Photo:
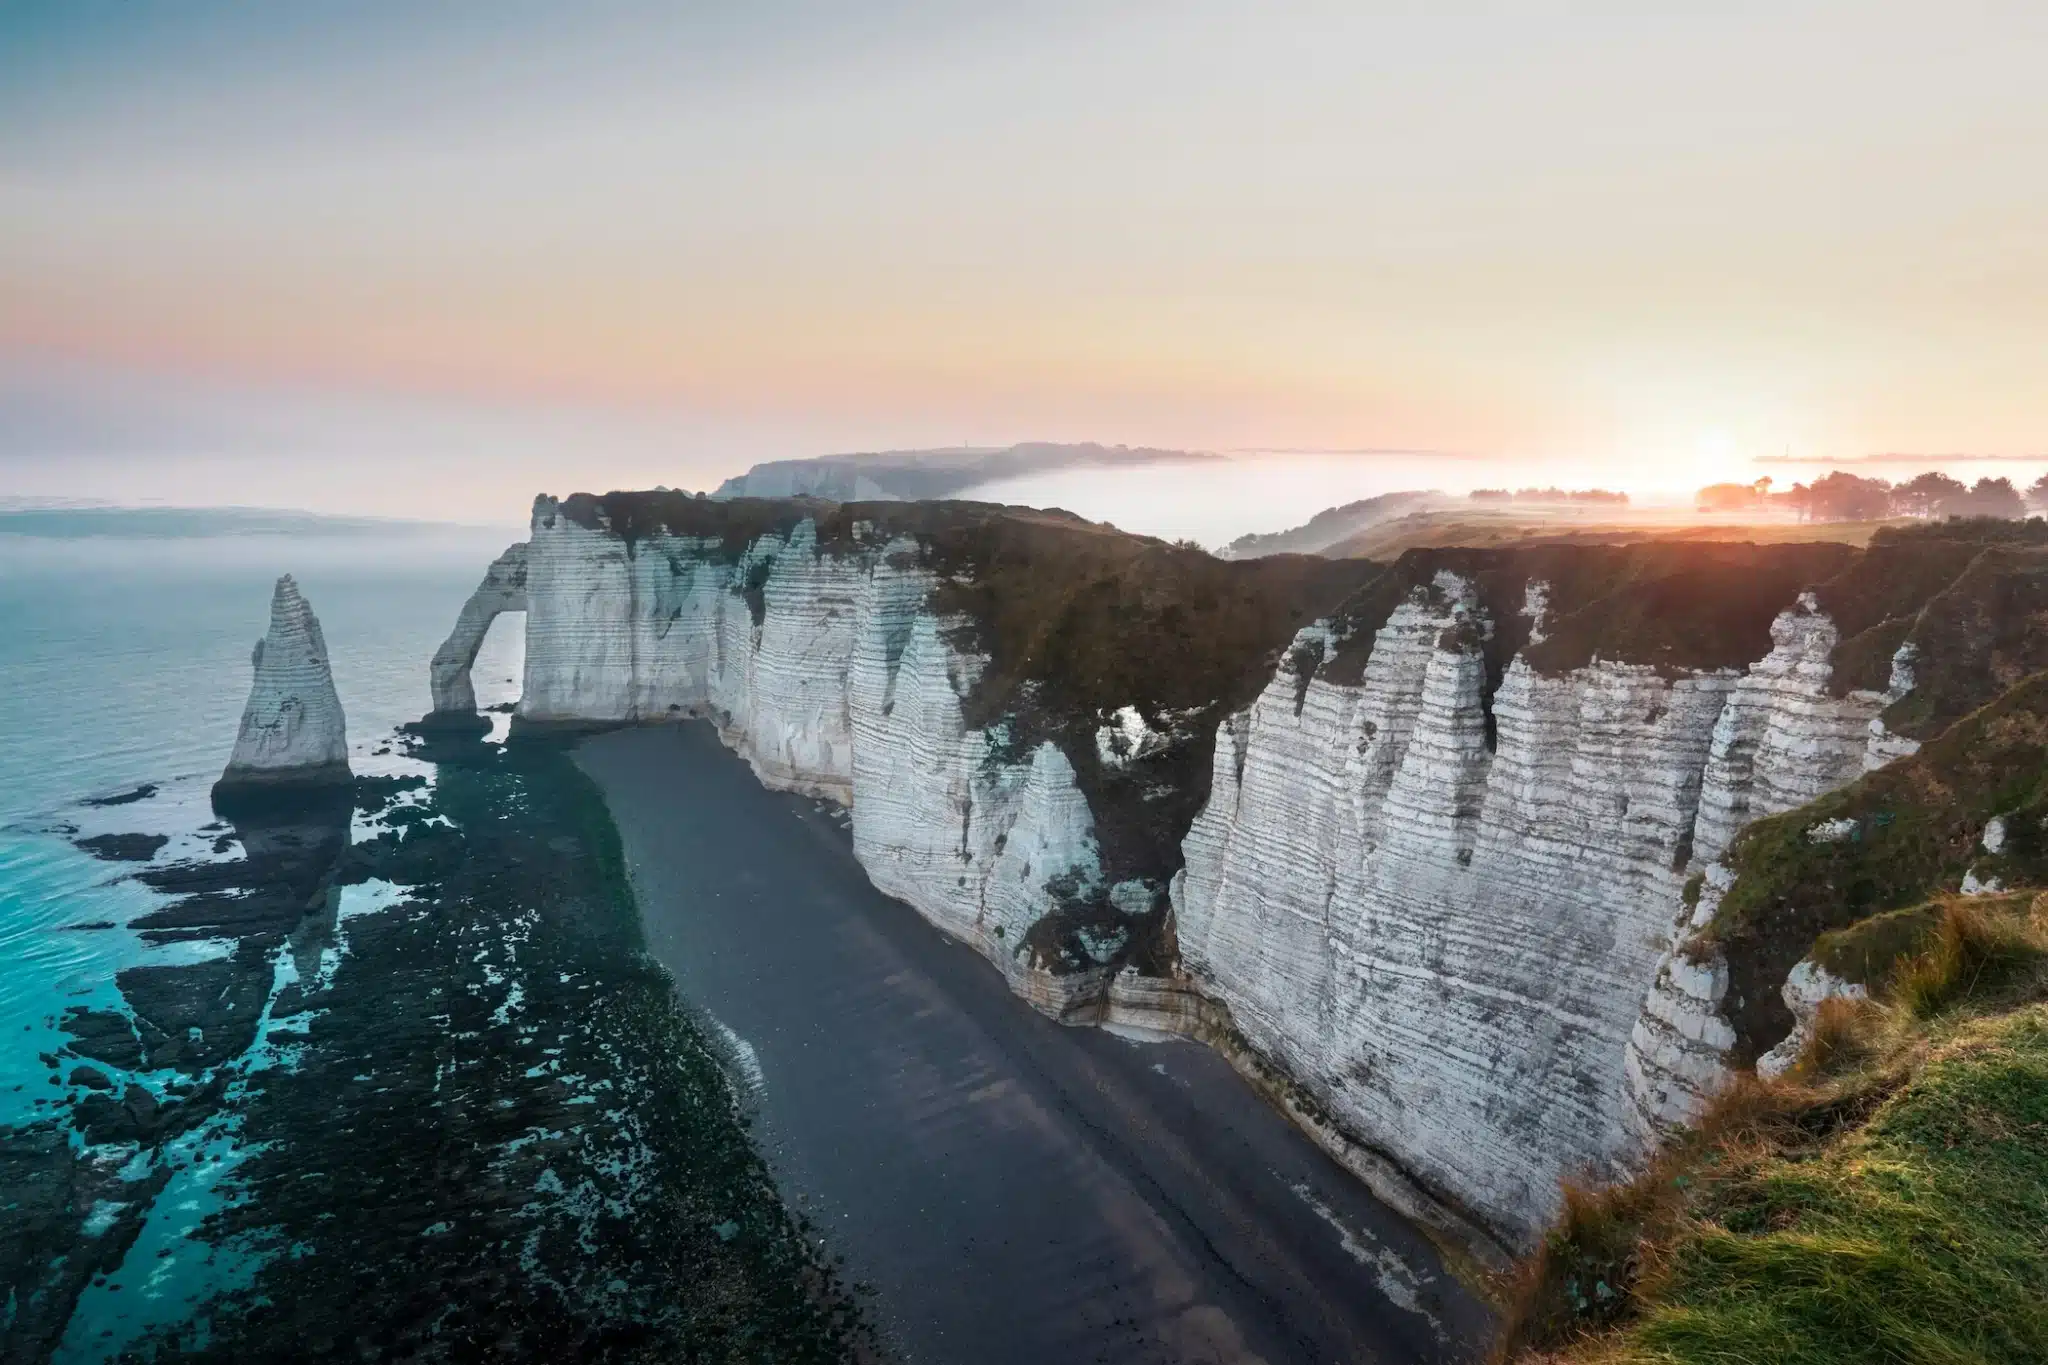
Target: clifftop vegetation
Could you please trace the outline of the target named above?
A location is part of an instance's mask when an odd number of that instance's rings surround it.
[[[1679,670],[1746,667],[1771,649],[1770,623],[1809,588],[1841,628],[1836,686],[1883,689],[1900,645],[1912,644],[1916,688],[1886,716],[1897,731],[1935,735],[2048,663],[2048,523],[1955,520],[1882,532],[1865,551],[1838,544],[1651,543],[1409,551],[1389,565],[1286,554],[1236,563],[1056,511],[973,503],[712,499],[660,492],[570,497],[560,515],[637,543],[658,532],[688,537],[735,562],[759,536],[813,521],[824,553],[846,553],[909,535],[942,581],[933,605],[951,619],[954,639],[990,661],[965,703],[970,725],[1003,723],[1014,747],[1053,739],[1069,757],[1095,810],[1107,875],[1163,884],[1180,865],[1180,841],[1206,797],[1216,726],[1265,687],[1300,627],[1327,618],[1340,630],[1337,649],[1295,661],[1298,684],[1359,681],[1379,630],[1396,607],[1450,569],[1474,585],[1489,629],[1472,634],[1494,685],[1518,652],[1544,672],[1562,672],[1599,658]],[[1883,847],[1903,849],[1915,830],[1948,851],[1911,855],[1928,875],[1888,869],[1870,885],[1834,878],[1824,896],[1777,889],[1760,875],[1747,876],[1726,903],[1732,957],[1741,965],[1739,1024],[1765,1048],[1789,1028],[1776,986],[1817,934],[1930,894],[1969,852],[1948,824],[1991,814],[1910,788],[1923,779],[1945,792],[1960,778],[1937,768],[1951,753],[1980,767],[2004,751],[1980,737],[1946,743],[1829,798],[1854,818],[1890,811]],[[1781,854],[1802,866],[1829,854],[1781,819],[1758,824],[1736,851],[1760,870]],[[1128,706],[1160,740],[1128,763],[1105,763],[1097,732]],[[1754,918],[1773,927],[1752,945],[1737,945],[1753,898],[1793,905]],[[1546,585],[1540,642],[1523,607],[1535,583]],[[1976,725],[2038,704],[2024,688]],[[2048,749],[2014,755],[2015,771],[2048,760]],[[2013,721],[1997,733],[2026,744]]]
[[[1841,1365],[1851,1362],[1969,1362],[2016,1365],[2048,1360],[2048,892],[2029,892],[1971,903],[1943,897],[1915,912],[1917,932],[1891,933],[1871,1002],[1829,1001],[1795,1069],[1776,1083],[1744,1078],[1634,1182],[1604,1191],[1571,1190],[1563,1215],[1510,1289],[1510,1309],[1495,1360],[1587,1365],[1724,1365],[1729,1362]]]
[[[1875,521],[1890,518],[2022,518],[2030,507],[2048,507],[2048,474],[2021,493],[2006,477],[1981,477],[1972,486],[1938,472],[1925,473],[1895,485],[1883,479],[1864,477],[1836,470],[1808,484],[1798,483],[1775,493],[1769,475],[1750,483],[1720,483],[1701,488],[1695,497],[1698,510],[1711,513],[1742,513],[1774,508],[1794,512],[1801,521]]]
[[[1728,855],[1738,874],[1698,948],[1720,948],[1730,965],[1729,1001],[1743,1059],[1784,1038],[1793,1022],[1778,993],[1792,965],[1806,956],[1868,995],[1823,1003],[1804,1052],[1787,1075],[1770,1082],[1746,1074],[1639,1178],[1610,1190],[1569,1190],[1564,1214],[1508,1290],[1509,1314],[1495,1359],[1607,1365],[1743,1362],[2038,1362],[2048,1357],[2048,672],[2021,679],[1907,758],[1799,809],[1750,825]],[[1992,543],[1970,562],[2010,552]],[[1984,894],[1958,895],[1967,875]],[[1839,837],[1810,837],[1826,821]]]

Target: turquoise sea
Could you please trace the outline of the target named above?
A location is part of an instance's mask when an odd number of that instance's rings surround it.
[[[348,722],[352,762],[358,774],[432,774],[431,767],[392,750],[392,730],[427,710],[426,664],[487,562],[518,532],[451,528],[346,535],[45,539],[0,534],[0,1128],[55,1114],[69,1092],[46,1060],[67,1042],[59,1022],[69,1008],[118,1009],[115,974],[129,967],[191,963],[227,953],[231,942],[202,940],[151,947],[125,925],[173,899],[132,879],[138,864],[97,859],[74,842],[101,832],[161,833],[170,839],[153,864],[210,856],[208,790],[231,747],[250,679],[250,649],[265,627],[273,578],[292,571],[321,617]],[[210,1258],[118,1294],[87,1292],[59,1358],[98,1358],[80,1345],[111,1329],[116,1339],[177,1311],[232,1270]],[[507,615],[495,627],[474,672],[481,705],[517,699],[524,618]],[[184,1191],[184,1223],[194,1222],[216,1202],[210,1182]],[[178,1232],[158,1217],[129,1259]],[[106,806],[89,803],[139,791],[148,795]]]
[[[374,757],[396,726],[428,710],[427,663],[487,563],[517,532],[453,530],[389,536],[38,540],[0,536],[0,831],[0,1081],[0,1123],[20,1120],[47,1074],[37,1055],[58,1045],[54,1018],[66,1006],[111,993],[113,972],[151,956],[126,932],[75,930],[66,926],[130,919],[161,899],[125,877],[131,868],[82,853],[72,839],[102,831],[159,831],[184,840],[207,820],[206,795],[231,747],[250,680],[249,652],[267,624],[270,587],[277,573],[294,572],[323,623],[357,772],[398,771],[392,760]],[[524,617],[501,617],[474,672],[481,706],[517,698]],[[96,809],[83,801],[155,785],[154,798]]]

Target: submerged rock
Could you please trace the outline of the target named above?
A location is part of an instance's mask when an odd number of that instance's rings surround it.
[[[159,789],[155,783],[145,783],[124,791],[107,795],[85,799],[80,804],[90,807],[103,808],[131,804],[152,798],[156,795]]]
[[[252,655],[254,679],[231,759],[212,792],[216,806],[253,797],[272,797],[281,792],[321,792],[346,788],[351,779],[343,711],[334,684],[320,623],[289,573],[277,581],[272,600],[269,630]]]
[[[148,862],[169,842],[168,837],[160,834],[120,833],[99,835],[75,841],[78,848],[102,860]]]

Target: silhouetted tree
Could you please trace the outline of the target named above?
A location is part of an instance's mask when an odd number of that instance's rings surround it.
[[[1811,507],[1810,514],[1814,520],[1838,521],[1849,520],[1861,521],[1882,519],[1889,513],[1891,505],[1890,485],[1882,480],[1867,479],[1840,471],[1834,471],[1815,481],[1810,490]]]
[[[1944,499],[1937,507],[1942,516],[1984,517],[2016,519],[2025,517],[2025,506],[2018,492],[2006,477],[1982,478],[1967,492]]]
[[[1895,487],[1892,494],[1894,510],[1904,515],[1923,517],[1934,515],[1936,510],[1945,500],[1965,494],[1967,490],[1963,483],[1937,472],[1927,472]]]
[[[1812,491],[1803,483],[1795,482],[1790,489],[1768,496],[1768,501],[1794,510],[1799,521],[1804,522],[1809,518],[1812,510]]]
[[[2026,490],[2026,500],[2030,506],[2038,510],[2048,510],[2048,473],[2045,473]]]
[[[1717,483],[1699,489],[1696,494],[1696,509],[1705,512],[1727,512],[1754,509],[1762,503],[1762,497],[1753,485],[1738,483]]]

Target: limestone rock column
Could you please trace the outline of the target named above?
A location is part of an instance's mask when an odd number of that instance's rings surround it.
[[[334,686],[324,638],[316,616],[289,573],[278,579],[273,594],[268,632],[256,647],[252,659],[254,679],[231,759],[213,790],[214,804],[293,792],[330,791],[348,786],[352,776],[348,762],[344,714]]]

